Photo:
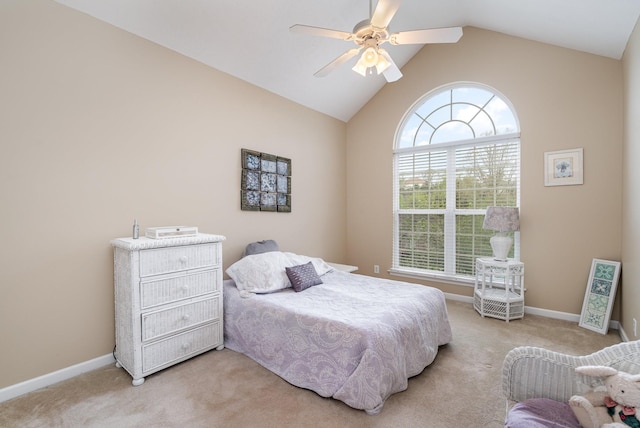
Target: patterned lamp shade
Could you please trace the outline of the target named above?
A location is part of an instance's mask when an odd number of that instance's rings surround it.
[[[513,242],[511,237],[507,236],[507,232],[515,231],[519,230],[519,209],[516,207],[488,207],[486,213],[483,228],[496,231],[496,234],[489,240],[493,251],[494,258],[497,260],[506,261]]]
[[[518,207],[500,207],[494,206],[492,207],[488,207],[486,213],[483,225],[483,228],[500,232],[519,231],[519,211]]]

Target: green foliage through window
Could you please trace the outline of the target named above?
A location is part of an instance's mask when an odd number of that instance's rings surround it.
[[[492,254],[489,240],[493,232],[482,228],[485,210],[489,206],[519,206],[520,150],[519,129],[515,115],[502,97],[484,86],[452,86],[433,95],[427,95],[405,118],[396,139],[394,157],[395,166],[394,181],[395,200],[394,205],[395,227],[394,268],[441,273],[453,276],[473,276],[475,272],[475,258]]]

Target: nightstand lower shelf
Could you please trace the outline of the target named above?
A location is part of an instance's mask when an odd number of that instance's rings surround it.
[[[505,320],[518,319],[524,317],[524,299],[516,293],[510,292],[508,298],[504,289],[491,288],[493,289],[485,289],[483,293],[478,289],[474,294],[474,308],[483,316],[487,316]]]

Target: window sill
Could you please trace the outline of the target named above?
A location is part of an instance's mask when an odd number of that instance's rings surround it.
[[[448,284],[469,287],[474,287],[475,279],[471,277],[463,276],[455,276],[443,274],[427,273],[418,270],[393,268],[388,271],[389,275],[424,280],[435,281]]]

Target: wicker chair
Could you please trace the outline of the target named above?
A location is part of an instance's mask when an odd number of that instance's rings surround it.
[[[588,376],[577,374],[574,369],[579,366],[590,365],[601,365],[610,366],[622,371],[633,374],[640,374],[640,340],[629,342],[624,342],[608,347],[586,356],[574,356],[551,351],[541,348],[525,346],[513,349],[506,355],[503,366],[503,391],[507,401],[507,413],[515,402],[519,402],[532,398],[546,398],[561,402],[567,402],[572,395],[582,394],[593,388],[602,384],[601,380]]]

